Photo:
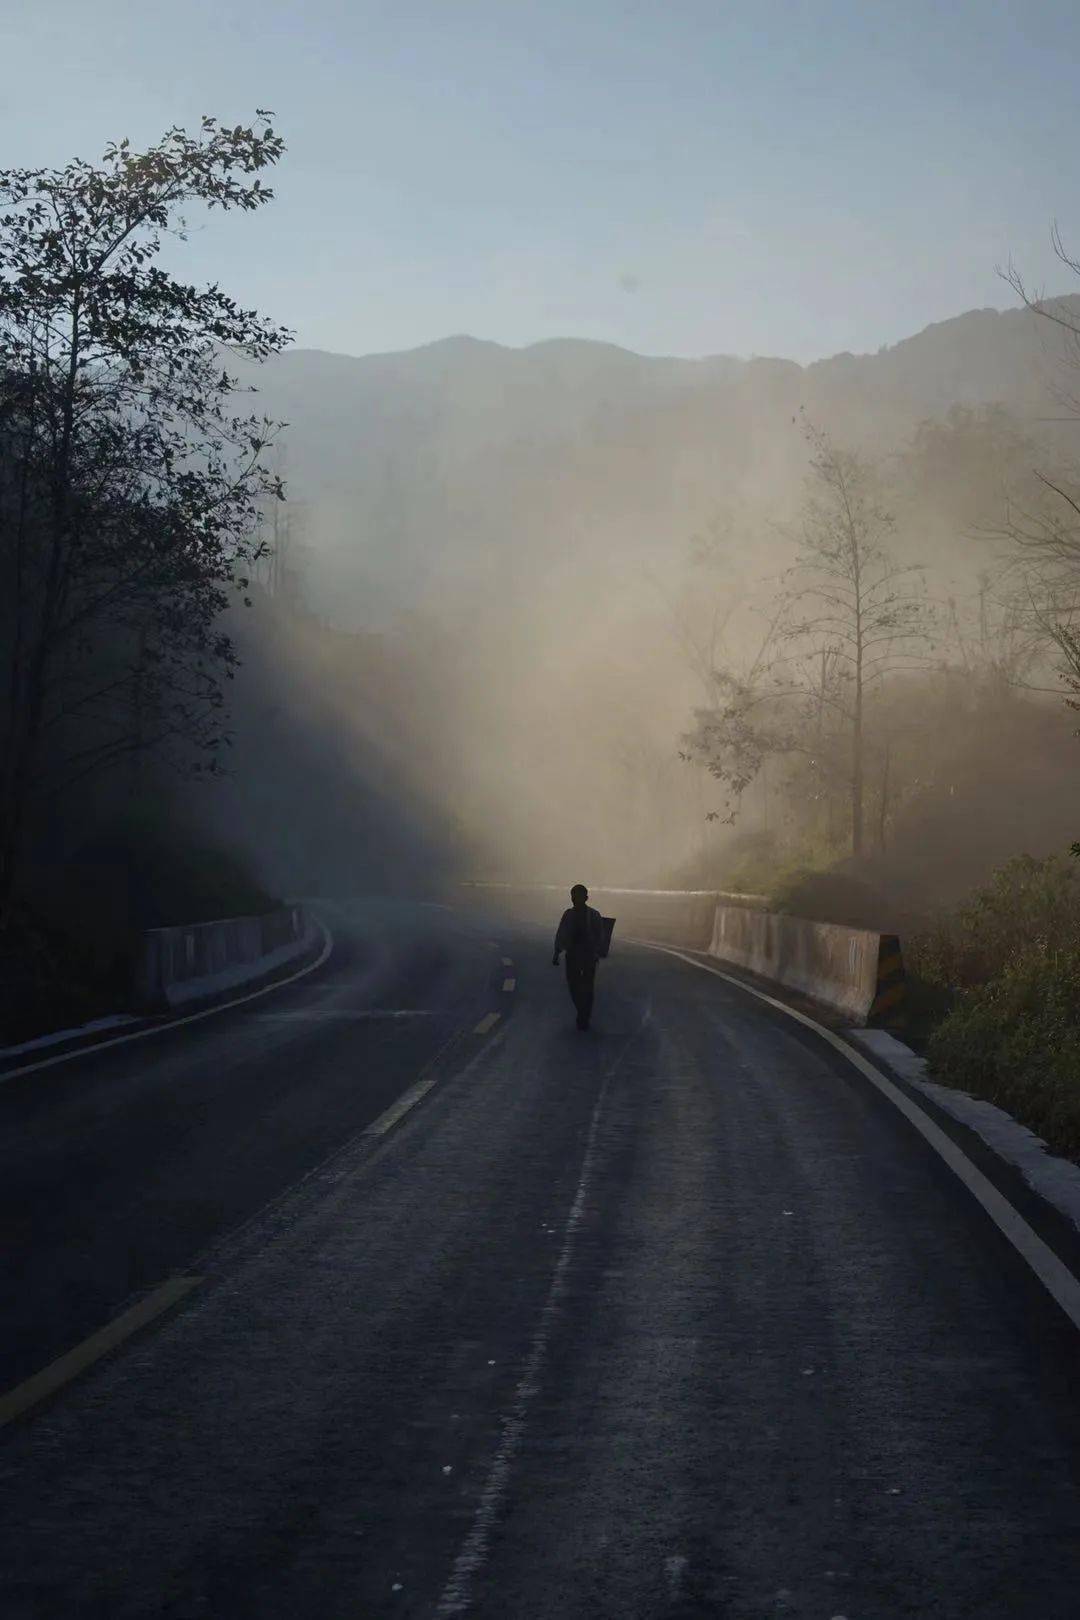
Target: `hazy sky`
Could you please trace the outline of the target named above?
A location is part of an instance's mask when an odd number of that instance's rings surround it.
[[[0,15],[0,165],[47,164],[98,154],[108,139],[128,135],[138,145],[210,111],[231,123],[269,106],[290,150],[272,182],[279,197],[260,217],[215,218],[188,243],[182,266],[296,329],[300,344],[356,353],[407,347],[461,331],[515,345],[563,334],[610,340],[649,353],[783,354],[803,361],[844,349],[871,350],[970,307],[1014,302],[994,271],[1011,254],[1035,283],[1057,292],[1073,287],[1046,244],[1052,216],[1080,253],[1080,4],[951,0],[732,0],[309,0],[303,5],[267,0],[8,0]]]

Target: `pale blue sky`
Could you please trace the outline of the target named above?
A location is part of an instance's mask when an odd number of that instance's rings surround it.
[[[193,126],[205,110],[234,123],[270,106],[290,151],[273,180],[279,198],[259,217],[213,218],[182,251],[186,274],[219,281],[237,297],[296,329],[300,344],[354,353],[403,348],[462,331],[516,345],[562,334],[603,339],[652,354],[783,354],[803,361],[845,349],[868,351],[970,307],[1014,302],[994,268],[1012,254],[1032,281],[1056,292],[1072,288],[1046,241],[1052,216],[1080,252],[1080,6],[1073,1],[816,0],[653,0],[311,0],[305,5],[239,0],[7,0],[0,23],[0,164],[49,164],[97,153],[114,136],[146,143],[173,122]]]

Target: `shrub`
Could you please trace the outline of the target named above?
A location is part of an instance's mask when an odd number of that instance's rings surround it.
[[[1080,952],[1080,874],[1076,862],[1058,854],[1040,860],[1026,855],[1012,859],[996,871],[990,883],[954,912],[939,916],[922,932],[905,943],[908,967],[929,983],[954,991],[986,985],[1000,977],[1017,957],[1033,949],[1044,954]]]
[[[930,1037],[927,1054],[932,1073],[939,1079],[1000,1105],[1038,1133],[1057,1151],[1080,1158],[1080,948],[1047,947],[1037,940],[1013,954],[999,974],[988,983],[960,992],[952,1009]]]

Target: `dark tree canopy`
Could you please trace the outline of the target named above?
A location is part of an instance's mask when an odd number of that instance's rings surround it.
[[[134,153],[126,140],[108,148],[98,166],[76,160],[61,170],[0,170],[0,659],[0,908],[10,895],[28,813],[38,799],[132,754],[155,748],[186,769],[212,769],[228,739],[222,690],[237,658],[220,620],[234,587],[242,592],[261,551],[259,505],[283,490],[264,458],[276,424],[238,409],[239,387],[227,368],[230,352],[260,361],[284,347],[291,335],[214,287],[186,285],[157,263],[166,234],[182,234],[188,206],[252,211],[273,198],[259,174],[279,160],[284,145],[262,111],[253,126],[228,128],[207,117],[194,137],[175,127],[151,150]]]

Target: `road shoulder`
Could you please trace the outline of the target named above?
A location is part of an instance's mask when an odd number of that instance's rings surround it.
[[[1050,1153],[1043,1142],[1001,1109],[929,1081],[923,1059],[886,1031],[853,1028],[840,1017],[767,981],[736,971],[708,954],[641,941],[649,947],[679,957],[752,995],[767,1014],[784,1021],[790,1032],[829,1051],[834,1061],[843,1062],[846,1047],[851,1067],[876,1070],[880,1090],[893,1089],[928,1123],[926,1130],[915,1116],[911,1122],[948,1163],[956,1152],[972,1168],[972,1176],[954,1162],[950,1165],[1003,1231],[1002,1218],[1016,1230],[1006,1234],[1076,1327],[1080,1329],[1080,1168]],[[990,1198],[982,1196],[977,1184],[983,1179],[989,1184]],[[946,1138],[954,1153],[934,1141],[937,1133]],[[1049,1253],[1042,1268],[1037,1251],[1042,1245]],[[1012,1214],[991,1208],[1000,1199]]]

